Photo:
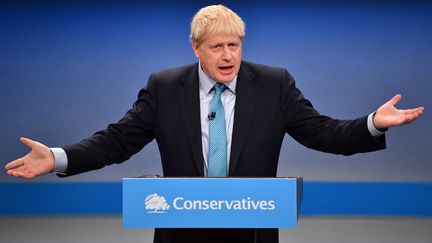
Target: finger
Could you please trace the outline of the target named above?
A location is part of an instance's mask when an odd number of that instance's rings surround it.
[[[8,174],[12,176],[17,177],[28,179],[30,179],[36,177],[38,174],[34,171],[30,169],[25,167],[26,166],[23,166],[16,169],[10,170],[8,170]]]
[[[16,177],[22,177],[22,171],[14,169],[10,169],[12,170],[8,170],[7,173],[9,175]]]
[[[7,173],[8,175],[16,177],[20,177],[18,173],[13,170],[8,170]]]
[[[415,113],[412,113],[405,115],[404,120],[405,118],[404,124],[408,124],[412,122],[418,118],[421,114],[422,113],[413,112]]]
[[[424,107],[419,107],[415,109],[417,111],[414,111],[420,115],[423,114],[424,110]]]
[[[420,115],[424,112],[424,108],[423,107],[420,107],[416,108],[410,109],[400,110],[404,113],[403,114],[407,115],[410,114],[416,114]]]
[[[414,121],[418,116],[416,115],[410,115],[406,117],[405,118],[404,124],[408,124]]]
[[[24,165],[24,163],[23,158],[20,158],[18,159],[7,164],[6,163],[5,169],[9,170],[12,169],[19,167],[23,165]]]
[[[31,148],[32,150],[33,148],[36,144],[36,142],[30,139],[23,137],[22,136],[19,140],[21,143]]]
[[[6,172],[8,173],[8,174],[15,177],[22,178],[31,178],[30,176],[26,175],[25,171],[10,170]]]
[[[395,95],[390,101],[389,99],[389,103],[393,106],[394,106],[398,103],[399,103],[402,98],[403,97],[399,94]]]

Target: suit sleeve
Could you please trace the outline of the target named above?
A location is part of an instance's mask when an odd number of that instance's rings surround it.
[[[370,133],[367,126],[367,116],[352,120],[338,120],[322,115],[314,109],[310,101],[306,99],[295,85],[295,81],[286,70],[282,74],[282,80],[280,92],[282,112],[284,119],[286,132],[297,141],[309,148],[325,152],[347,155],[358,153],[374,151],[385,148],[385,136],[373,137]]]
[[[143,147],[154,139],[154,133],[156,106],[155,102],[156,90],[156,83],[151,75],[146,87],[139,92],[138,98],[131,109],[127,112],[121,120],[114,124],[110,124],[106,129],[98,132],[92,136],[78,143],[63,147],[68,157],[68,164],[66,172],[64,176],[68,176],[92,170],[95,170],[114,163],[120,163],[128,159],[134,154],[141,150]]]

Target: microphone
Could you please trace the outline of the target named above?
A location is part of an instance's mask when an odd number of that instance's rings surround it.
[[[210,112],[208,115],[208,119],[211,121],[215,119],[216,117],[216,112]]]

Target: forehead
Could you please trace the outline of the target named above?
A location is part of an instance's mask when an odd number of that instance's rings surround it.
[[[213,44],[214,43],[218,43],[237,42],[241,42],[241,37],[236,34],[220,33],[210,33],[204,38],[203,43]]]

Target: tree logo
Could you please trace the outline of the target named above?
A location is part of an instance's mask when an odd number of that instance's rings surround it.
[[[149,194],[145,199],[145,207],[148,211],[148,213],[166,213],[164,212],[170,208],[170,207],[167,202],[165,198],[165,197],[157,195],[156,193],[151,193],[153,194]]]

